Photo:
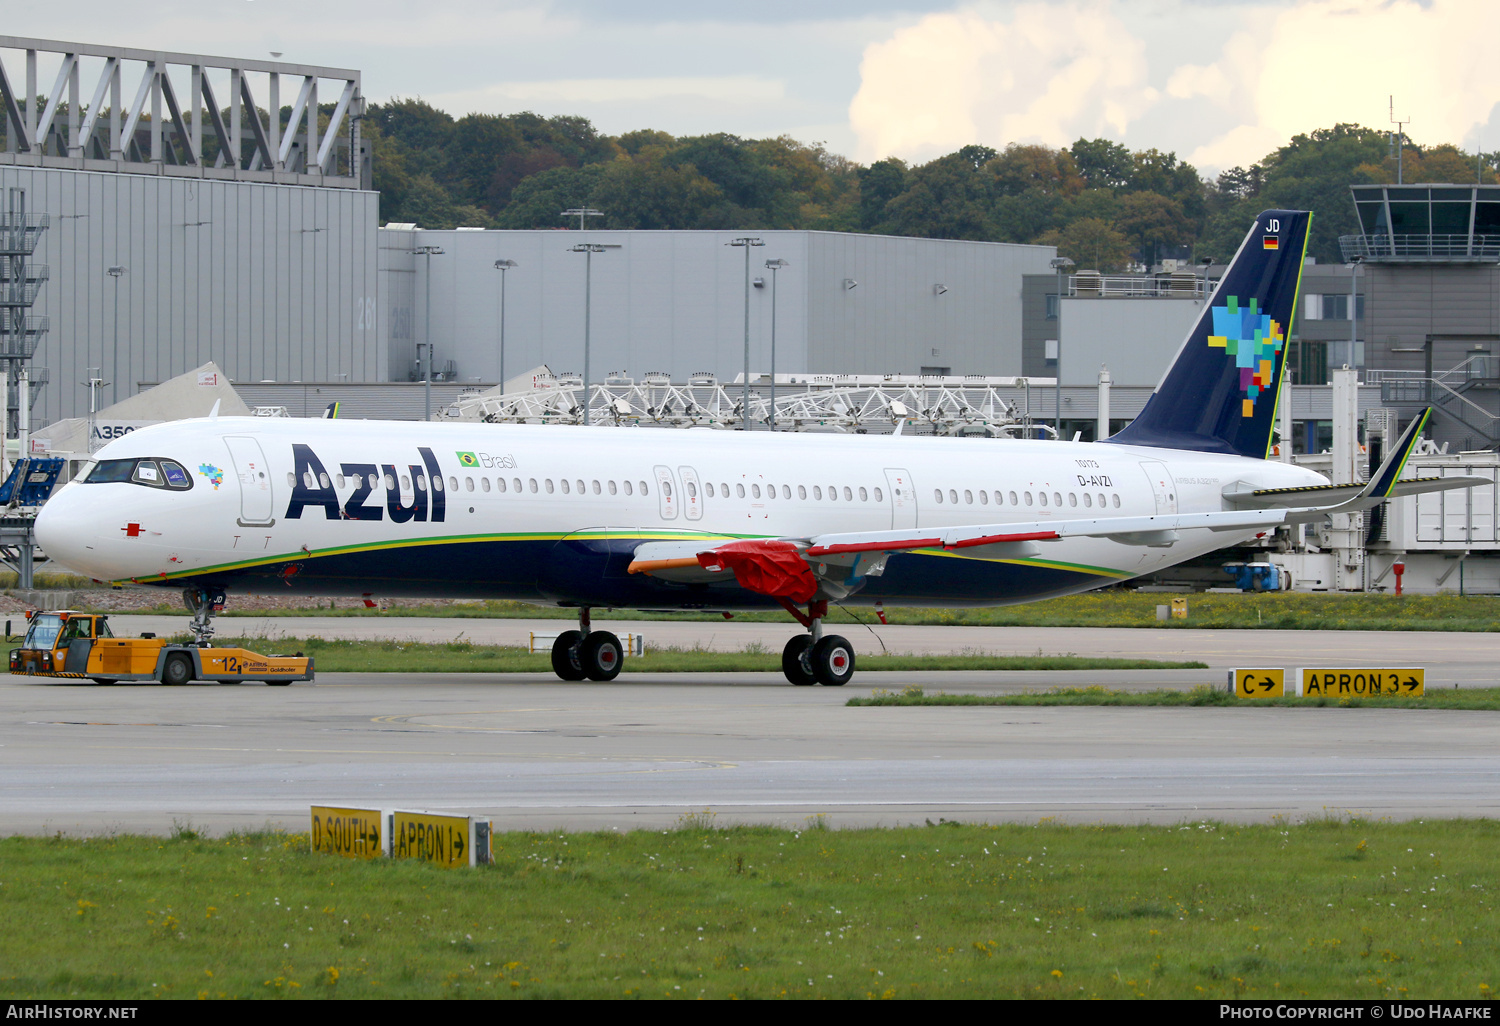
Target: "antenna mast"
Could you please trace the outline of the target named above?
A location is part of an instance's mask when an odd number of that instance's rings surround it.
[[[1390,95],[1389,122],[1397,126],[1397,131],[1395,135],[1398,167],[1398,185],[1403,183],[1404,125],[1412,122],[1409,116],[1403,120],[1398,120],[1394,113],[1394,96]]]

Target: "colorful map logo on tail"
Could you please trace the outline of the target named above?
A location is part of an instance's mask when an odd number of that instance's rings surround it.
[[[1225,349],[1228,356],[1233,357],[1239,372],[1239,386],[1245,397],[1242,401],[1242,415],[1247,418],[1253,417],[1255,401],[1264,389],[1270,389],[1274,382],[1278,357],[1285,343],[1283,326],[1259,311],[1256,299],[1252,297],[1247,307],[1241,307],[1237,296],[1227,296],[1225,305],[1212,307],[1213,333],[1208,336],[1208,345]]]

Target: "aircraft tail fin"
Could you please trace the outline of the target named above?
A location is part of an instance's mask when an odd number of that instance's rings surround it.
[[[1307,211],[1269,210],[1260,213],[1162,381],[1138,418],[1107,441],[1112,443],[1224,453],[1265,459],[1270,446],[1292,321],[1295,315],[1311,216]]]

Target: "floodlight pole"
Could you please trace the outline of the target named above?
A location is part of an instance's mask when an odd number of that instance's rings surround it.
[[[424,421],[431,421],[431,396],[432,344],[430,332],[431,318],[431,256],[445,253],[441,247],[433,245],[423,245],[415,248],[414,252],[426,258],[425,276],[426,280],[426,301],[424,334],[425,340],[425,365],[423,370],[424,390]]]
[[[750,334],[749,322],[751,283],[750,276],[750,248],[764,246],[763,240],[757,237],[740,237],[727,244],[734,247],[745,247],[745,297],[744,320],[744,370],[743,393],[743,430],[751,431],[750,406]]]
[[[504,374],[505,340],[506,282],[506,271],[519,265],[516,261],[508,259],[497,259],[494,263],[494,267],[500,271],[502,276],[502,286],[500,296],[500,324],[499,347],[499,380],[502,390],[506,380]]]
[[[621,248],[618,244],[581,243],[570,248],[570,252],[583,252],[586,257],[585,294],[584,370],[583,375],[583,424],[587,427],[590,423],[590,366],[591,344],[591,267],[592,255],[603,252],[608,249]]]
[[[123,266],[116,266],[107,267],[107,272],[114,280],[114,312],[113,335],[112,368],[112,376],[115,380],[111,383],[112,393],[112,404],[118,402],[118,381],[120,376],[118,358],[119,328],[119,284],[120,278],[128,270]]]
[[[603,217],[605,212],[585,206],[584,207],[572,208],[561,212],[562,216],[569,217],[577,216],[579,219],[579,230],[583,232],[586,228],[585,218],[590,217]]]
[[[1050,262],[1057,274],[1057,321],[1057,355],[1055,363],[1056,432],[1058,440],[1063,440],[1061,420],[1061,347],[1062,340],[1061,319],[1063,288],[1063,274],[1066,269],[1075,266],[1074,260],[1064,257],[1055,257]]]
[[[771,376],[770,401],[770,427],[773,432],[777,430],[777,420],[775,403],[776,393],[776,347],[777,273],[780,269],[789,265],[787,260],[778,258],[765,261],[765,265],[772,273],[771,347],[770,352]]]

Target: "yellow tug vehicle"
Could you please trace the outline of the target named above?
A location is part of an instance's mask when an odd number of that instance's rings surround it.
[[[21,647],[9,651],[9,670],[15,674],[91,680],[105,685],[119,681],[153,681],[178,686],[195,680],[234,683],[250,680],[277,686],[314,679],[314,660],[299,653],[293,656],[265,656],[240,648],[172,643],[148,633],[136,638],[114,637],[104,615],[67,611],[27,612],[29,627]]]

